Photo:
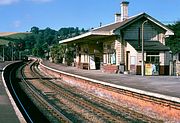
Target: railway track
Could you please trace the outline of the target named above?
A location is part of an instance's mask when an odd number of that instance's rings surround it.
[[[107,108],[112,109],[117,112],[121,112],[125,114],[124,115],[130,116],[134,119],[139,119],[145,122],[153,122],[151,121],[156,122],[162,122],[162,121],[149,117],[140,113],[136,112],[132,110],[130,110],[127,108],[123,107],[119,105],[117,105],[111,102],[105,100],[92,94],[80,91],[76,89],[72,88],[73,91],[76,91],[76,93],[81,93],[81,96],[86,95],[87,95],[86,98],[88,97],[92,100],[99,104],[102,104],[106,106]],[[67,84],[66,86],[68,86]]]
[[[13,85],[13,81],[12,81],[14,77],[13,78],[13,73],[15,73],[15,71],[16,67],[15,67],[10,70],[12,71],[10,71],[8,76],[9,80],[6,82],[9,82],[9,88],[8,86],[9,90],[12,90],[11,95],[15,96],[13,97],[15,101],[16,99],[16,104],[20,106],[19,107],[21,111],[24,115],[23,115],[26,120],[26,122],[33,123],[33,121],[28,112],[24,106],[16,91],[16,90]]]
[[[126,90],[122,89],[119,89],[114,87],[108,86],[101,84],[90,82],[89,80],[81,79],[83,80],[78,79],[80,84],[76,86],[75,82],[77,82],[76,79],[76,77],[64,74],[63,73],[59,73],[61,79],[61,77],[68,80],[67,82],[72,85],[78,87],[84,85],[90,85],[89,87],[93,87],[102,88],[102,90],[108,90],[109,92],[113,92],[117,94],[124,95],[127,97],[131,97],[135,99],[137,101],[141,100],[142,103],[149,103],[145,106],[152,106],[152,110],[153,111],[157,112],[157,115],[151,114],[151,112],[145,114],[134,112],[132,110],[132,115],[134,118],[141,119],[144,121],[151,122],[179,122],[179,115],[180,107],[180,103],[173,101],[167,100],[162,98],[158,98],[156,97],[143,94],[141,94]],[[50,69],[50,73],[48,70],[47,72],[49,73],[53,76],[53,75]],[[81,87],[79,88],[84,89],[89,88],[87,87]],[[58,76],[57,71],[55,73],[56,75],[54,76]],[[126,111],[126,109],[121,108],[123,109],[125,113]],[[99,96],[99,94],[95,94],[95,96]],[[89,92],[91,92],[91,89],[89,89]],[[151,108],[148,107],[148,110],[151,109]],[[141,109],[137,111],[139,112],[139,111],[141,112]],[[103,99],[106,98],[104,95]],[[146,117],[147,114],[150,114],[150,115],[149,115]],[[69,76],[70,79],[67,79]],[[162,120],[157,120],[157,119],[161,119]],[[42,69],[44,70],[43,66]],[[127,111],[128,113],[128,108]],[[130,113],[131,115],[131,110]]]
[[[63,87],[65,87],[65,86],[61,87],[58,85],[52,82],[46,81],[48,80],[41,79],[41,82],[45,85],[53,90],[55,90],[56,93],[58,93],[60,94],[56,96],[57,99],[61,99],[63,97],[67,99],[69,101],[73,102],[73,104],[77,105],[81,108],[85,109],[85,112],[89,112],[90,115],[85,117],[84,118],[89,121],[91,121],[93,117],[92,115],[96,115],[98,118],[102,119],[103,122],[116,122],[114,123],[124,122],[124,119],[120,118],[121,117],[114,116],[110,113],[105,110],[104,110],[101,108],[99,108],[95,105],[94,105],[88,101],[85,100],[69,91],[69,90],[64,89]],[[40,75],[36,70],[34,66],[32,66],[31,69],[32,70],[32,74],[35,74],[33,75],[39,78],[43,78],[44,77]],[[66,86],[66,88],[67,88],[70,86]],[[78,115],[83,115],[81,114],[80,114]],[[64,105],[66,105],[65,103]]]
[[[43,94],[39,93],[34,87],[33,88],[26,79],[24,72],[23,74],[23,70],[22,68],[21,74],[22,82],[25,84],[26,88],[26,93],[27,91],[29,95],[35,99],[33,100],[35,100],[48,112],[55,118],[57,119],[57,121],[64,123],[72,123],[71,121],[58,111],[58,109],[57,109],[53,106],[45,99],[44,100],[43,96],[40,96]],[[32,63],[27,66],[31,66],[36,62],[32,62]]]
[[[152,123],[158,122],[158,123],[163,121],[159,120],[158,120],[145,115],[134,111],[124,107],[117,105],[98,97],[80,90],[74,89],[72,87],[62,83],[61,87],[58,83],[58,85],[53,82],[50,82],[42,78],[45,78],[39,73],[37,69],[38,61],[37,61],[30,65],[31,75],[33,75],[35,77],[40,79],[41,83],[42,83],[53,90],[57,91],[56,92],[56,96],[55,94],[54,98],[61,100],[62,97],[67,99],[69,101],[73,102],[72,104],[78,105],[78,106],[83,108],[97,115],[97,117],[103,117],[103,120],[101,121],[116,122],[124,122],[124,119],[122,119],[122,114],[127,116],[124,117],[130,117],[130,119],[137,119],[142,122],[154,122]],[[103,86],[104,89],[105,88],[119,93],[119,91],[130,96],[133,96],[128,93],[126,93],[123,91],[114,89],[114,88]],[[90,115],[89,116],[81,116],[84,118],[88,121],[91,121],[92,117],[94,116]],[[110,110],[115,110],[113,111],[119,115],[113,115],[107,111]],[[122,112],[121,117],[118,116],[121,115],[117,113]],[[88,98],[89,96],[90,100],[83,98]],[[106,108],[107,109],[102,108],[104,105]],[[64,105],[68,105],[66,104],[61,101]],[[77,93],[79,93],[82,95],[77,95]],[[102,85],[97,84],[99,85],[97,86],[102,86]],[[83,97],[83,95],[87,95],[85,96]],[[69,90],[70,88],[71,90],[71,91]],[[92,99],[93,101],[93,102],[91,101]],[[101,105],[102,103],[103,105],[103,106]],[[99,105],[99,107],[96,106]],[[69,89],[64,89],[67,88]],[[74,92],[76,93],[71,93]],[[58,92],[58,96],[57,94]]]
[[[107,108],[111,110],[113,110],[116,112],[121,112],[123,115],[127,115],[129,118],[129,116],[133,119],[138,119],[145,122],[163,122],[160,120],[158,120],[142,114],[129,109],[113,103],[96,96],[92,94],[88,93],[87,93],[84,91],[79,90],[76,88],[71,87],[71,86],[66,84],[63,82],[61,82],[62,87],[66,86],[66,88],[71,89],[71,92],[71,93],[73,92],[77,93],[72,96],[80,96],[82,99],[82,97],[86,98],[90,98],[95,103],[100,105],[98,106],[102,106],[99,104],[103,104]],[[59,85],[58,85],[54,83],[50,83],[53,84],[55,90],[56,87],[58,92],[59,87],[60,89]],[[66,92],[65,95],[66,96],[68,96],[67,93],[70,93],[70,92]],[[37,71],[34,73],[38,73]],[[41,76],[40,74],[37,76]],[[112,121],[114,122],[113,119]],[[81,103],[80,101],[79,103]],[[125,117],[127,116],[123,116]],[[85,95],[87,96],[84,96]],[[88,105],[87,106],[88,108]],[[112,108],[113,106],[113,109]]]

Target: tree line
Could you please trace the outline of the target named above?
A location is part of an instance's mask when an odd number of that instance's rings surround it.
[[[169,37],[168,39],[167,37],[166,44],[168,46],[169,46],[173,54],[180,53],[180,21],[178,21],[175,23],[167,26],[173,31],[174,31],[174,35]]]
[[[6,36],[7,37],[0,37],[0,39],[8,40],[9,41],[8,46],[5,46],[5,50],[8,52],[5,52],[6,58],[7,60],[11,60],[12,55],[14,55],[16,59],[17,58],[21,55],[31,55],[39,57],[47,58],[51,55],[52,61],[55,62],[62,62],[62,58],[66,55],[66,61],[70,60],[69,61],[69,62],[73,61],[73,59],[75,51],[75,47],[73,46],[68,46],[60,45],[58,41],[69,38],[80,35],[89,31],[84,29],[85,28],[79,29],[77,26],[76,28],[72,27],[65,28],[61,28],[57,31],[48,27],[44,29],[39,29],[39,28],[35,26],[30,29],[30,33],[26,33],[24,37],[22,38],[14,38]],[[175,35],[169,37],[166,41],[166,45],[169,46],[173,54],[180,52],[180,21],[170,25],[166,25],[173,31],[174,31]],[[1,49],[0,53],[2,54],[2,50]],[[21,53],[14,52],[17,51]]]
[[[25,36],[17,38],[18,36],[11,37],[11,36],[0,37],[0,39],[6,40],[9,41],[8,45],[0,46],[0,48],[4,47],[5,52],[6,60],[12,60],[12,56],[14,55],[14,59],[18,59],[20,56],[21,55],[31,55],[44,58],[48,56],[47,55],[50,51],[51,48],[52,50],[52,52],[56,50],[58,50],[62,48],[62,45],[61,47],[57,46],[59,45],[59,41],[65,39],[80,35],[88,31],[88,30],[83,29],[85,28],[79,29],[77,26],[76,28],[72,27],[65,28],[61,28],[57,31],[48,27],[44,29],[39,29],[39,28],[35,26],[30,29],[29,33],[26,33],[24,34]],[[2,56],[2,49],[0,52],[0,56]],[[57,60],[57,55],[53,55]],[[60,51],[62,51],[61,49]],[[59,55],[58,57],[60,57]]]
[[[31,54],[35,56],[41,57],[45,57],[45,54],[49,53],[51,47],[52,48],[54,45],[58,45],[60,40],[66,39],[69,38],[80,35],[81,34],[87,32],[87,30],[83,29],[84,28],[80,29],[78,27],[74,28],[75,27],[63,28],[62,28],[57,31],[50,28],[48,28],[41,30],[37,27],[32,27],[30,31],[32,33],[28,35],[27,35],[24,40],[25,42],[25,49],[27,49],[31,50]]]

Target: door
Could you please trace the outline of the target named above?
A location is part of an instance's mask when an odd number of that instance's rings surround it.
[[[99,70],[100,68],[100,58],[99,57],[95,57],[95,61],[96,69]]]

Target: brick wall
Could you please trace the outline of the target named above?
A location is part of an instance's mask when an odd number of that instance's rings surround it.
[[[101,68],[102,72],[109,73],[117,73],[119,69],[120,68],[116,65],[103,65]]]

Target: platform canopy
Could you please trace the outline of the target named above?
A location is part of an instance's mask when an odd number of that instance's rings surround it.
[[[94,32],[88,32],[84,34],[71,38],[66,39],[58,42],[61,44],[72,43],[78,43],[82,42],[91,41],[93,42],[94,41],[102,40],[108,38],[115,37],[115,35],[110,34],[106,32],[100,32],[102,33],[96,32],[92,31]]]
[[[146,41],[145,39],[144,44],[144,51],[170,51],[170,48],[166,46],[161,43],[159,42],[161,41]],[[140,41],[140,47],[137,40],[127,40],[128,43],[133,47],[135,47],[133,48],[137,51],[141,51],[142,50],[141,43]]]

